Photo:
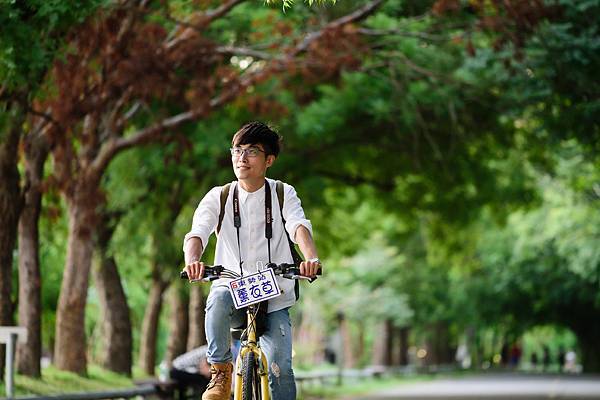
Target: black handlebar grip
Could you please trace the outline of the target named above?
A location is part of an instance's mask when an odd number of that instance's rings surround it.
[[[180,279],[188,280],[187,279],[189,278],[187,272],[185,271],[181,271],[180,274]]]

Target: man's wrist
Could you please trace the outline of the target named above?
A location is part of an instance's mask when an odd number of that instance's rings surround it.
[[[200,255],[194,255],[187,257],[186,255],[185,259],[186,265],[192,264],[192,263],[200,261],[201,257]]]
[[[321,264],[321,260],[317,257],[313,257],[313,258],[308,259],[305,261],[311,262],[315,262],[319,264],[319,265]]]

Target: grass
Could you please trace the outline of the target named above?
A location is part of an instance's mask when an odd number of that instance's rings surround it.
[[[101,368],[95,365],[89,365],[87,376],[83,376],[73,373],[59,370],[52,366],[43,369],[41,379],[36,379],[21,375],[15,375],[15,396],[34,395],[52,395],[64,393],[98,391],[112,390],[121,388],[134,387],[133,379]],[[0,397],[5,395],[5,387],[3,381],[0,385]]]

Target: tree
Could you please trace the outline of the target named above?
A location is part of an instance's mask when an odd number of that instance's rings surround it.
[[[22,123],[24,118],[21,108],[16,102],[11,102],[9,106],[4,108],[0,122],[0,129],[2,134],[0,146],[0,224],[8,228],[0,230],[0,325],[12,325],[13,317],[12,288],[12,258],[19,215],[22,205],[22,200],[17,167],[17,151]],[[4,365],[4,353],[0,350],[0,367]],[[0,368],[2,373],[4,368]]]
[[[293,47],[269,54],[261,54],[267,59],[264,66],[245,71],[229,63],[224,55],[247,54],[248,49],[220,45],[209,39],[210,26],[234,8],[241,1],[230,1],[215,9],[193,14],[189,24],[178,24],[170,37],[166,29],[151,19],[152,10],[147,4],[122,6],[93,19],[71,39],[73,50],[64,60],[55,64],[52,77],[58,96],[47,103],[53,118],[66,128],[64,132],[53,130],[51,136],[56,143],[53,154],[56,165],[55,176],[66,199],[70,224],[67,257],[57,315],[55,361],[59,368],[80,372],[85,370],[85,339],[82,327],[90,264],[92,227],[97,217],[95,209],[103,203],[100,182],[106,168],[115,156],[126,149],[159,139],[163,133],[205,116],[244,93],[247,88],[262,81],[273,74],[287,70],[300,56],[327,34],[337,32],[344,38],[343,26],[361,19],[373,11],[379,2],[370,3],[357,11],[330,23]],[[177,112],[157,122],[154,116],[173,112]],[[145,126],[130,133],[137,126]]]
[[[595,341],[600,331],[597,284],[600,265],[600,253],[595,245],[599,236],[597,214],[594,210],[599,196],[591,197],[573,185],[574,181],[591,182],[597,179],[599,169],[580,157],[579,146],[571,144],[560,151],[556,177],[541,173],[539,177],[539,189],[542,194],[542,203],[528,210],[517,210],[510,215],[505,226],[490,223],[477,249],[477,255],[482,265],[477,284],[470,288],[480,302],[484,296],[495,299],[487,307],[480,310],[482,320],[490,321],[490,316],[505,316],[501,320],[519,333],[538,324],[554,324],[567,327],[575,333],[579,342],[584,370],[597,372],[600,367],[600,356]]]
[[[39,138],[41,127],[34,121],[27,124],[36,128],[25,138],[27,158],[25,182],[22,182],[17,167],[19,142],[28,130],[24,123],[28,116],[45,115],[34,107],[34,99],[46,72],[70,27],[101,5],[100,0],[78,2],[76,7],[69,6],[66,2],[59,1],[45,2],[34,1],[5,4],[0,7],[0,19],[3,29],[0,51],[3,60],[0,66],[0,107],[4,110],[0,130],[0,202],[2,209],[0,213],[0,235],[2,242],[0,249],[0,286],[2,293],[0,304],[0,325],[11,324],[13,307],[11,303],[12,257],[20,213],[24,206],[27,210],[19,228],[23,258],[19,262],[21,295],[27,298],[20,306],[21,323],[27,327],[31,345],[19,352],[19,369],[28,375],[39,376],[40,343],[39,324],[39,262],[34,250],[37,246],[37,216],[39,212],[39,167],[43,166],[47,151]],[[4,362],[4,357],[0,353],[0,367]]]
[[[24,201],[18,227],[19,298],[18,315],[19,324],[26,327],[28,332],[28,345],[18,347],[18,368],[21,373],[31,376],[40,376],[40,360],[42,352],[41,327],[41,278],[39,260],[39,242],[38,223],[41,211],[43,174],[44,165],[50,151],[49,144],[42,132],[46,122],[39,118],[38,126],[26,135],[23,139],[25,150],[24,164],[25,174]]]
[[[123,212],[111,212],[105,209],[100,212],[97,224],[95,239],[96,257],[96,262],[93,270],[94,282],[97,289],[100,302],[100,309],[102,317],[100,318],[103,347],[100,359],[101,365],[110,370],[130,376],[132,368],[133,343],[131,318],[126,296],[119,274],[115,258],[110,249],[110,243],[120,216]]]

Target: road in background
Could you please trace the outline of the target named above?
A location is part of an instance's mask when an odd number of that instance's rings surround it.
[[[433,400],[464,399],[505,400],[503,399],[524,400],[553,399],[584,400],[600,399],[600,376],[548,375],[533,375],[497,374],[445,379],[402,385],[396,388],[382,390],[372,394],[348,398],[343,400],[381,400],[404,399]]]

